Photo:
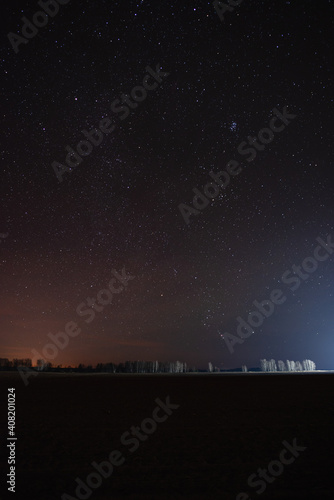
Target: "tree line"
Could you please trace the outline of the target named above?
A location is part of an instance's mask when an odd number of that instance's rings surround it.
[[[188,366],[187,363],[178,361],[172,362],[148,361],[127,361],[116,364],[112,362],[104,363],[99,363],[94,367],[91,365],[86,365],[81,363],[77,366],[73,367],[69,366],[65,367],[61,365],[55,365],[42,359],[38,359],[35,366],[32,366],[32,360],[28,358],[14,358],[12,361],[7,358],[0,358],[0,370],[15,370],[21,367],[25,367],[34,369],[38,371],[66,371],[70,370],[78,372],[92,372],[115,373],[176,373],[195,372],[199,370],[194,366]]]
[[[55,372],[62,371],[68,371],[94,373],[156,373],[182,373],[201,372],[206,371],[210,373],[215,372],[227,372],[240,371],[240,369],[232,369],[226,370],[218,368],[209,361],[207,370],[200,370],[193,366],[188,366],[187,363],[178,361],[169,362],[151,361],[144,361],[140,360],[117,363],[110,362],[106,363],[99,363],[94,367],[91,365],[80,364],[74,367],[70,366],[55,365],[43,359],[38,359],[33,367],[31,358],[15,358],[11,360],[7,358],[0,358],[0,370],[16,370],[22,367],[46,372],[51,371]],[[302,362],[286,360],[284,363],[281,359],[277,362],[273,359],[270,360],[260,359],[260,368],[249,369],[252,371],[275,372],[290,372],[313,371],[317,370],[314,362],[307,359]],[[249,372],[245,364],[241,369],[242,372]]]
[[[262,359],[260,360],[261,370],[267,372],[287,371],[289,372],[316,371],[316,366],[314,362],[307,359],[302,362],[298,361],[293,361],[287,360],[284,363],[282,360],[278,360],[277,365],[275,359],[268,360]]]

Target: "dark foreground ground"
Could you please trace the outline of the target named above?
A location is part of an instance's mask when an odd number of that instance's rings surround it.
[[[228,375],[213,374],[188,376],[40,374],[25,387],[18,373],[4,373],[0,374],[1,484],[0,498],[47,500],[52,499],[75,498],[76,478],[85,479],[94,469],[90,463],[107,460],[111,451],[118,449],[126,459],[124,465],[115,468],[111,476],[103,481],[100,487],[81,497],[93,500],[173,500],[177,499],[202,500],[241,500],[252,499],[334,499],[334,491],[333,374],[258,375],[254,374]],[[179,405],[133,453],[120,442],[121,435],[133,426],[140,426],[143,420],[151,417],[156,405],[156,398],[165,401],[168,395],[172,404]],[[16,387],[17,440],[16,453],[17,486],[15,495],[6,491],[7,457],[7,387]],[[252,487],[247,484],[249,476],[257,473],[258,468],[267,469],[270,462],[278,460],[283,447],[283,441],[293,444],[294,438],[298,446],[306,447],[292,463],[284,466],[283,471],[258,495],[259,483]],[[288,451],[285,459],[293,457]]]

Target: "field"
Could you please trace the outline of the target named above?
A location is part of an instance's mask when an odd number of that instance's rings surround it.
[[[332,499],[334,494],[332,466],[334,459],[333,419],[334,415],[333,387],[334,375],[327,373],[303,374],[224,374],[164,375],[40,374],[25,387],[18,373],[2,372],[0,376],[1,398],[1,498],[45,500],[66,498],[76,498],[76,477],[85,482],[88,475],[95,471],[91,463],[106,461],[113,450],[119,450],[125,463],[114,467],[112,474],[97,488],[91,488],[92,494],[81,492],[81,497],[99,500],[169,500],[184,499],[189,500],[308,499]],[[10,386],[16,388],[16,496],[7,491],[5,476],[8,472],[7,455],[7,390]],[[267,469],[270,462],[279,460],[285,442],[293,445],[294,440],[301,449],[291,461],[291,451],[284,455],[291,463],[269,469],[277,472],[275,477],[268,472],[269,481],[261,479],[267,488],[260,494],[259,478],[253,487],[246,484],[250,475],[258,475],[258,468]],[[121,443],[121,436],[133,426],[140,426],[143,422],[148,432],[135,450],[131,452],[135,445]],[[153,429],[145,419],[152,418],[158,399],[164,403],[169,395],[171,405],[180,405],[167,413],[160,405],[159,421]]]

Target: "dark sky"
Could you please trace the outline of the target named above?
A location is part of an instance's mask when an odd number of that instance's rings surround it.
[[[41,353],[46,344],[71,321],[82,330],[51,360],[55,365],[144,359],[179,360],[205,368],[209,361],[220,367],[258,366],[261,358],[313,360],[319,368],[334,368],[334,285],[334,255],[329,255],[294,292],[281,276],[313,255],[320,238],[334,237],[333,166],[333,1],[244,0],[221,20],[211,2],[71,0],[15,52],[7,35],[11,32],[22,36],[23,16],[30,20],[41,8],[37,2],[12,1],[1,4],[1,88],[2,94],[0,254],[1,280],[0,357],[32,357],[32,348]],[[280,289],[287,299],[231,353],[226,344],[226,332],[236,336],[237,316],[246,320],[255,300],[268,300],[273,289]],[[190,215],[188,225],[181,215],[179,204],[193,206],[194,188],[201,190],[212,179],[208,173],[223,171],[230,160],[239,162],[240,171],[202,211]],[[81,131],[94,129],[108,116],[115,128],[75,167],[64,172],[60,183],[52,166],[55,161],[65,165],[66,146],[76,149],[78,142],[86,139]],[[134,277],[89,323],[76,312],[77,306],[107,287],[113,271],[122,272]],[[275,109],[283,113],[285,108],[294,117],[260,149],[242,143],[269,126]],[[120,100],[141,84],[149,68],[169,74],[141,100],[143,93],[137,89],[139,100],[120,110]],[[252,147],[256,155],[237,152]],[[152,75],[147,85],[155,86]],[[281,129],[283,121],[274,122]]]

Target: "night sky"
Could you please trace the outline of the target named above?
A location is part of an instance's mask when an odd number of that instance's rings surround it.
[[[183,361],[206,369],[209,361],[221,368],[258,366],[261,358],[313,360],[320,369],[334,369],[334,254],[324,261],[293,291],[282,279],[283,274],[312,256],[320,238],[334,237],[333,162],[333,1],[244,0],[221,20],[212,2],[69,0],[42,28],[15,52],[7,35],[11,32],[22,36],[23,16],[30,20],[41,8],[37,2],[10,1],[1,5],[1,87],[2,95],[0,252],[1,278],[0,357],[32,358],[32,348],[41,353],[50,333],[64,332],[65,324],[75,322],[81,330],[51,362],[56,365],[133,360]],[[256,301],[267,300],[274,289],[281,289],[287,299],[241,344],[235,344],[233,353],[227,347],[226,332],[236,336],[237,316],[246,320]],[[241,169],[206,207],[189,215],[188,225],[180,212],[180,203],[193,207],[194,189],[203,193],[203,187],[233,159]],[[53,167],[55,161],[65,166],[66,147],[75,148],[85,137],[81,130],[91,131],[109,116],[112,129],[76,167],[63,171],[60,182]],[[77,313],[77,307],[108,287],[114,269],[134,278],[89,322]],[[261,149],[248,145],[248,139],[268,127],[275,110],[296,116]],[[164,75],[149,78],[146,99],[137,88],[138,99],[120,107],[134,87],[142,86],[149,68]],[[256,155],[237,152],[252,147]]]

